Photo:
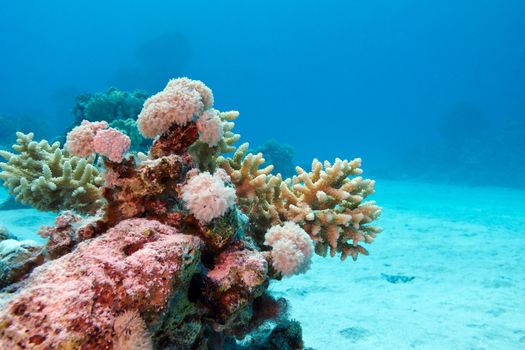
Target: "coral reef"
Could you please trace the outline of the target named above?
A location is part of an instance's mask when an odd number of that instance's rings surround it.
[[[77,96],[71,111],[74,115],[75,119],[72,125],[68,127],[62,135],[54,140],[65,144],[67,135],[73,128],[81,124],[84,119],[90,122],[99,122],[104,121],[110,124],[109,126],[117,129],[126,134],[131,140],[133,149],[137,151],[145,151],[149,146],[149,142],[139,134],[135,121],[142,108],[143,103],[150,95],[144,91],[136,90],[131,92],[119,90],[115,88],[111,88],[105,93],[87,93]]]
[[[108,124],[104,121],[100,122],[90,122],[86,120],[83,120],[80,125],[76,127],[67,134],[67,140],[66,138],[65,148],[73,155],[79,157],[87,157],[91,155],[95,152],[94,147],[94,138],[98,131],[108,128]]]
[[[72,111],[75,116],[75,125],[79,125],[82,120],[87,120],[92,122],[99,121],[106,121],[109,123],[115,120],[118,120],[137,117],[141,110],[144,102],[150,95],[146,92],[141,90],[137,90],[130,92],[119,90],[115,88],[111,88],[105,93],[87,93],[76,97],[75,104]]]
[[[130,138],[128,136],[117,130],[112,128],[108,128],[97,132],[93,140],[93,147],[95,152],[106,157],[111,161],[116,162],[121,162],[124,158],[125,153],[129,150],[131,142]]]
[[[76,250],[53,262],[35,269],[27,281],[28,287],[23,289],[8,305],[0,317],[0,347],[5,349],[28,348],[34,347],[55,349],[64,348],[87,348],[96,349],[109,348],[113,340],[113,326],[118,316],[130,309],[139,311],[150,323],[156,322],[153,316],[169,302],[171,291],[189,279],[199,260],[199,239],[192,236],[179,234],[171,227],[147,219],[134,219],[121,222],[102,236],[78,246]]]
[[[280,173],[284,177],[290,177],[294,175],[295,171],[295,166],[293,161],[294,157],[294,150],[292,146],[284,144],[282,144],[277,141],[272,139],[273,140],[268,140],[254,150],[249,152],[255,154],[262,153],[264,157],[266,166],[270,164],[274,166],[273,172]]]
[[[85,213],[94,213],[100,206],[101,193],[100,188],[103,181],[98,169],[94,164],[94,158],[90,157],[86,159],[70,156],[68,152],[60,148],[60,144],[56,142],[51,145],[45,140],[39,142],[33,141],[34,134],[17,133],[17,142],[13,147],[14,153],[6,151],[0,151],[0,155],[7,161],[0,164],[0,178],[10,194],[14,195],[17,201],[30,205],[40,210],[49,211],[57,211],[67,209],[73,209]]]
[[[72,156],[57,143],[34,142],[31,135],[18,134],[17,154],[0,152],[8,161],[2,164],[4,184],[22,201],[43,210],[62,210],[54,225],[42,227],[38,233],[48,241],[32,250],[20,243],[20,258],[7,258],[1,293],[4,306],[0,312],[0,347],[8,349],[225,349],[304,349],[300,324],[288,319],[286,300],[273,298],[268,291],[270,282],[307,271],[314,251],[321,256],[340,254],[342,259],[368,253],[359,242],[370,243],[380,229],[368,224],[378,217],[381,209],[364,198],[373,193],[374,181],[361,178],[360,159],[349,161],[337,159],[334,163],[314,161],[310,173],[298,167],[296,176],[284,180],[281,174],[272,175],[273,165],[266,165],[262,154],[247,154],[248,144],[242,145],[231,158],[226,156],[240,136],[232,131],[239,112],[223,112],[213,109],[213,93],[202,82],[181,78],[170,81],[165,89],[147,100],[138,118],[138,130],[153,141],[148,153],[126,153],[130,139],[103,121],[85,121],[69,133],[67,147],[76,156]],[[95,164],[93,152],[100,156]]]
[[[262,243],[264,239],[264,234],[269,227],[287,221],[293,221],[299,224],[311,237],[316,242],[315,249],[316,253],[325,257],[329,250],[331,257],[340,252],[342,261],[349,255],[355,260],[358,254],[368,254],[367,250],[357,243],[362,242],[371,243],[380,229],[368,224],[379,217],[381,210],[373,201],[363,201],[367,196],[374,193],[374,181],[357,176],[361,174],[361,159],[357,158],[351,161],[336,159],[333,165],[327,161],[323,163],[313,160],[311,172],[307,172],[300,167],[296,168],[298,175],[283,181],[281,175],[271,175],[272,165],[261,169],[260,167],[265,161],[261,153],[244,155],[250,145],[242,144],[232,158],[218,157],[217,162],[230,176],[236,188],[240,208],[249,216],[254,232],[256,241]]]
[[[139,131],[135,119],[127,118],[129,119],[117,119],[109,123],[109,126],[120,131],[125,134],[130,138],[131,142],[130,149],[137,152],[139,151],[146,152],[151,145],[151,141],[148,139],[143,137]]]

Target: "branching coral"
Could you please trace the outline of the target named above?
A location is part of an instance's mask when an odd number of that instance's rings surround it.
[[[297,167],[297,176],[283,181],[280,176],[271,175],[272,167],[258,168],[265,162],[261,153],[245,155],[248,145],[244,143],[231,158],[219,157],[218,162],[232,178],[232,182],[236,185],[240,208],[249,216],[258,234],[255,240],[262,242],[262,232],[270,226],[290,220],[300,224],[316,243],[316,253],[325,257],[329,249],[331,257],[340,252],[343,260],[349,255],[355,260],[358,254],[368,254],[365,248],[358,244],[360,242],[371,243],[380,229],[374,226],[366,225],[380,216],[381,209],[373,201],[363,202],[366,197],[374,192],[374,181],[366,180],[359,176],[363,171],[359,168],[362,160],[358,158],[351,161],[336,159],[333,165],[326,161],[322,163],[317,160],[313,160],[311,173]]]
[[[234,122],[240,114],[236,111],[229,111],[227,112],[219,112],[219,116],[222,126],[222,138],[213,146],[209,144],[205,138],[203,141],[202,137],[191,145],[189,152],[191,155],[194,163],[200,170],[214,172],[216,167],[216,159],[222,154],[226,154],[234,151],[235,147],[232,145],[240,139],[240,135],[233,132],[235,124]]]
[[[84,217],[72,212],[64,212],[58,216],[54,226],[41,228],[39,233],[48,240],[44,248],[39,248],[20,272],[4,282],[16,291],[0,312],[0,347],[12,349],[32,348],[89,349],[111,348],[200,349],[266,349],[282,345],[288,349],[303,349],[300,326],[286,319],[286,306],[268,296],[269,280],[304,272],[309,268],[313,251],[321,255],[340,253],[342,259],[366,252],[359,242],[370,243],[379,229],[368,224],[379,216],[380,208],[364,199],[373,192],[374,182],[361,178],[360,160],[325,162],[314,160],[310,172],[298,167],[296,176],[284,180],[280,174],[272,175],[273,165],[266,165],[262,154],[247,154],[248,144],[241,145],[231,159],[226,157],[240,137],[232,131],[239,112],[220,112],[212,108],[214,95],[202,82],[181,78],[170,81],[164,90],[147,100],[137,122],[143,135],[154,139],[148,154],[133,154],[123,157],[130,139],[104,122],[86,122],[69,133],[68,147],[73,153],[87,158],[78,158],[61,149],[58,143],[33,142],[33,135],[18,134],[17,154],[1,151],[0,155],[7,159],[0,177],[18,199],[44,210],[74,209],[95,215]],[[236,342],[249,334],[258,342],[244,345]],[[95,166],[93,152],[100,154],[98,165],[103,174]]]
[[[145,91],[137,90],[130,92],[119,90],[115,88],[109,88],[106,93],[88,93],[80,95],[76,98],[72,111],[76,118],[75,123],[78,124],[83,120],[87,120],[92,122],[99,121],[104,121],[111,122],[115,120],[131,118],[136,118],[140,112],[144,101],[150,96]]]
[[[44,211],[56,211],[66,209],[73,209],[85,213],[93,213],[101,206],[101,194],[100,190],[103,180],[94,164],[94,157],[86,159],[70,156],[68,152],[60,148],[60,144],[56,142],[51,145],[45,140],[39,142],[33,141],[34,134],[17,133],[17,142],[13,147],[14,153],[6,151],[0,151],[0,155],[7,161],[0,164],[2,170],[0,174],[3,184],[18,201]]]

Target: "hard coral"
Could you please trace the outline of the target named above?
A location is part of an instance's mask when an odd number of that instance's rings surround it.
[[[255,239],[262,244],[264,232],[272,225],[280,224],[286,221],[294,221],[304,229],[316,243],[316,253],[325,257],[329,249],[331,257],[340,252],[342,261],[349,255],[355,260],[358,254],[367,254],[366,249],[358,244],[360,242],[371,243],[380,229],[368,224],[379,217],[381,210],[373,201],[365,202],[367,196],[374,193],[374,181],[357,176],[361,174],[361,159],[357,158],[351,161],[336,159],[333,165],[327,161],[323,163],[313,160],[311,172],[307,172],[300,167],[296,169],[298,175],[283,181],[280,175],[271,175],[272,166],[260,168],[264,161],[262,154],[246,154],[249,145],[243,144],[231,158],[218,157],[218,163],[231,177],[236,189],[240,208],[249,216],[255,231]]]
[[[242,309],[257,297],[259,297],[265,291],[265,284],[268,279],[268,269],[267,262],[264,257],[260,252],[243,249],[222,252],[216,259],[214,268],[208,272],[206,276],[207,290],[208,291],[207,300],[215,310],[217,323],[214,325],[215,329],[224,329],[231,323]]]
[[[61,149],[58,141],[50,145],[44,140],[39,142],[33,141],[33,134],[17,133],[17,144],[12,147],[18,153],[13,153],[5,151],[0,151],[0,155],[7,161],[0,164],[1,169],[0,178],[11,194],[16,196],[16,200],[34,207],[40,210],[55,211],[66,209],[72,209],[84,213],[94,213],[101,205],[101,194],[100,190],[103,180],[94,164],[94,158],[90,157],[86,159],[70,156],[66,150]]]

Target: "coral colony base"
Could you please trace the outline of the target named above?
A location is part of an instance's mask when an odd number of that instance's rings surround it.
[[[247,154],[248,143],[236,149],[231,145],[241,137],[232,131],[239,112],[221,112],[213,108],[213,93],[202,82],[182,78],[171,80],[164,90],[146,100],[136,122],[143,137],[155,139],[148,153],[129,154],[130,138],[106,123],[85,121],[68,133],[65,146],[33,141],[33,134],[18,133],[13,152],[0,151],[5,162],[0,164],[3,184],[18,201],[42,210],[61,212],[53,227],[42,227],[38,234],[49,239],[44,247],[10,239],[2,241],[3,248],[16,252],[10,262],[1,267],[2,308],[0,314],[0,349],[303,349],[300,324],[286,318],[286,300],[273,298],[267,290],[270,281],[308,271],[313,254],[358,258],[358,254],[368,254],[360,242],[371,243],[380,229],[369,224],[379,216],[381,208],[365,198],[374,192],[374,181],[361,178],[361,159],[314,162],[310,171],[297,167],[297,175],[287,179],[272,173],[272,166],[260,167],[265,161],[262,154]]]

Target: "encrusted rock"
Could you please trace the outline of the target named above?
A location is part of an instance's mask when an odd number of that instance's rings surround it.
[[[100,225],[102,225],[98,217],[92,217],[84,218],[75,214],[71,211],[67,211],[56,217],[54,226],[42,226],[37,233],[44,238],[48,238],[45,248],[45,257],[50,260],[58,258],[72,251],[77,245],[77,244],[98,234],[101,229]]]
[[[44,262],[44,257],[42,253],[42,246],[35,242],[30,240],[19,241],[12,239],[8,239],[0,241],[0,288],[3,288],[22,279],[36,267]]]
[[[207,304],[213,309],[216,321],[215,330],[221,330],[227,327],[232,320],[255,298],[261,295],[267,286],[268,278],[267,274],[268,270],[268,265],[263,255],[259,252],[246,249],[240,250],[229,250],[222,253],[216,258],[214,268],[208,272],[205,279]],[[252,315],[247,315],[248,319]]]
[[[199,260],[201,241],[197,237],[179,234],[175,229],[152,220],[134,219],[121,222],[102,236],[79,244],[73,252],[35,269],[28,279],[25,287],[7,303],[0,313],[0,349],[71,349],[75,348],[90,349],[111,349],[114,334],[113,330],[115,319],[127,310],[135,310],[140,313],[148,325],[155,323],[165,309],[174,290],[187,284]]]
[[[171,155],[153,160],[143,161],[137,168],[133,159],[127,160],[121,163],[106,162],[107,171],[112,180],[103,189],[103,195],[107,201],[105,208],[105,220],[110,227],[122,220],[137,217],[147,216],[173,226],[179,226],[180,214],[176,212],[178,208],[175,200],[177,185],[184,177],[187,165],[183,159],[175,155]]]

